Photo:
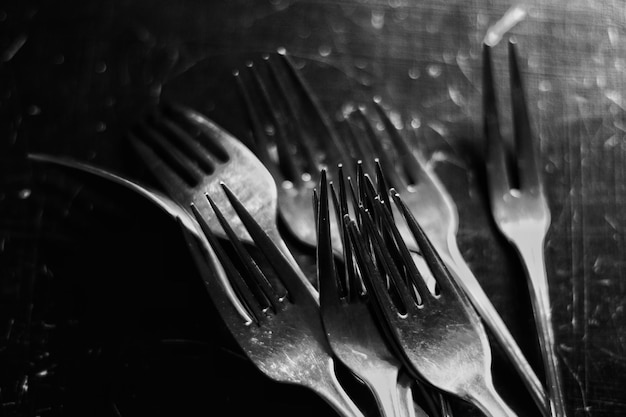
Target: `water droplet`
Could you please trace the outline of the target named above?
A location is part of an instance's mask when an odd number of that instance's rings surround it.
[[[385,19],[385,15],[384,11],[380,11],[374,10],[371,14],[371,25],[376,29],[381,29],[384,25]]]
[[[427,67],[427,71],[430,77],[431,76],[432,78],[436,78],[440,76],[442,72],[442,70],[441,66],[434,64],[432,64]]]
[[[96,124],[96,132],[100,133],[105,131],[107,128],[107,124],[101,121]]]
[[[105,62],[103,61],[101,61],[97,63],[95,67],[95,71],[98,73],[102,73],[106,72],[107,68],[107,66]]]
[[[541,82],[540,80],[538,87],[540,91],[545,92],[550,91],[552,90],[552,86],[550,81],[546,80],[542,80]]]
[[[41,114],[41,108],[35,105],[30,105],[27,109],[27,113],[32,116]]]
[[[331,53],[331,47],[327,45],[323,45],[319,47],[318,51],[320,55],[320,56],[325,57],[329,56]]]
[[[421,126],[421,122],[419,118],[417,117],[413,117],[410,122],[410,126],[415,129],[419,128]]]
[[[617,42],[619,38],[619,33],[615,27],[609,27],[607,31],[610,43],[612,44],[610,45],[615,45]]]
[[[294,188],[294,184],[290,181],[288,180],[284,180],[281,184],[282,188],[286,190],[290,190]]]
[[[411,67],[408,72],[409,78],[414,79],[418,79],[420,76],[420,72],[418,68],[416,67]]]
[[[302,173],[301,178],[301,179],[305,182],[311,181],[312,177],[311,174],[304,172],[306,173]]]
[[[546,100],[538,100],[537,104],[537,108],[540,110],[545,111],[548,107],[548,101]]]
[[[21,190],[18,193],[18,198],[22,199],[23,200],[29,198],[31,194],[31,190],[26,188]]]

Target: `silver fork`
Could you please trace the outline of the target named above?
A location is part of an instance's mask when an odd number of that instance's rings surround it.
[[[239,238],[220,209],[207,193],[206,196],[217,220],[223,227],[228,243],[233,247],[231,252],[226,251],[197,207],[192,205],[193,212],[204,233],[247,309],[252,319],[246,322],[230,312],[230,302],[222,293],[209,286],[215,303],[223,314],[225,323],[240,346],[257,368],[273,380],[305,386],[317,393],[341,415],[347,417],[363,417],[362,413],[337,380],[334,370],[334,360],[323,329],[317,301],[302,282],[296,269],[234,194],[226,185],[222,184],[223,192],[229,204],[237,214],[248,231],[256,248],[261,252],[262,258],[253,257]],[[195,261],[206,282],[211,282],[212,265],[208,264],[202,246],[198,245],[192,235],[183,229]]]
[[[157,190],[149,186],[105,168],[66,157],[44,154],[33,153],[28,154],[28,158],[33,161],[54,165],[90,174],[119,185],[141,196],[162,210],[173,219],[177,220],[180,226],[186,229],[188,233],[196,236],[205,248],[209,248],[209,243],[203,235],[189,208],[182,206]],[[229,299],[237,314],[244,319],[250,319],[247,311],[236,296],[235,292],[221,267],[217,264],[214,276],[221,285],[221,290]],[[209,260],[215,264],[214,253],[209,249]]]
[[[462,291],[456,284],[433,246],[397,192],[391,188],[390,193],[420,248],[426,262],[437,282],[436,293],[432,293],[421,276],[386,204],[378,197],[370,201],[368,210],[361,205],[360,228],[355,220],[349,220],[349,236],[356,249],[356,258],[368,288],[375,297],[378,306],[383,315],[391,336],[411,370],[434,386],[472,403],[486,415],[491,417],[516,416],[497,393],[493,385],[491,374],[491,353],[487,336],[479,317]]]
[[[176,104],[170,104],[142,122],[129,135],[130,141],[151,172],[158,180],[169,196],[183,206],[187,207],[192,203],[203,213],[211,229],[218,235],[224,233],[204,197],[205,193],[216,194],[216,203],[226,207],[224,213],[239,239],[252,243],[251,237],[221,192],[221,181],[233,184],[233,191],[244,201],[268,235],[297,270],[301,279],[314,296],[318,297],[316,289],[301,270],[278,230],[277,221],[277,195],[273,177],[260,160],[240,141],[207,117],[189,108]]]
[[[262,56],[262,66],[249,62],[245,71],[235,71],[234,75],[243,102],[254,144],[254,151],[269,169],[276,181],[280,213],[288,230],[300,241],[312,247],[316,246],[316,227],[311,198],[312,189],[319,183],[319,171],[342,160],[348,161],[349,155],[339,138],[339,134],[311,88],[297,70],[284,50],[280,50],[277,54]],[[340,255],[342,242],[335,222],[331,222],[331,238],[334,252]],[[329,178],[335,174],[328,171]]]
[[[540,172],[538,151],[532,133],[518,61],[515,43],[509,42],[509,62],[515,148],[515,166],[509,165],[499,128],[499,122],[495,89],[491,65],[491,48],[487,45],[483,45],[484,61],[484,127],[487,140],[487,171],[492,217],[501,232],[516,249],[525,267],[533,310],[546,377],[551,415],[561,417],[566,415],[563,393],[563,384],[560,372],[552,324],[548,282],[544,257],[544,241],[550,225],[550,210],[545,196]]]
[[[398,214],[394,205],[389,204],[388,195],[385,191],[390,187],[394,187],[426,233],[458,284],[464,291],[517,372],[543,415],[548,417],[549,409],[544,388],[511,333],[461,254],[456,239],[458,228],[458,212],[455,204],[440,180],[419,154],[412,149],[393,124],[379,100],[374,100],[372,104],[386,136],[374,126],[373,117],[366,113],[363,107],[358,108],[351,119],[356,121],[363,128],[370,143],[369,147],[361,145],[363,159],[373,161],[377,157],[376,171],[380,197]],[[406,241],[411,240],[412,233],[404,222],[397,225]]]
[[[382,416],[427,416],[419,406],[413,404],[410,385],[399,390],[399,377],[402,365],[390,348],[377,323],[357,270],[352,262],[352,248],[344,241],[344,260],[343,277],[337,272],[330,234],[329,197],[326,173],[323,169],[320,181],[317,210],[318,228],[317,263],[321,317],[329,344],[335,355],[341,361],[370,388],[375,398]],[[343,180],[339,185],[339,195],[330,183],[334,207],[340,222],[347,210],[347,200]],[[339,227],[344,230],[343,225]]]

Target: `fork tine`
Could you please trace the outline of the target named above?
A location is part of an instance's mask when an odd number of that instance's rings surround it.
[[[333,199],[333,203],[336,213],[337,225],[340,231],[343,245],[343,260],[345,277],[343,281],[344,287],[344,293],[350,300],[358,296],[363,290],[362,282],[358,279],[354,264],[354,260],[352,250],[349,244],[348,230],[344,221],[344,217],[349,214],[348,204],[345,183],[345,178],[342,170],[342,166],[339,166],[338,176],[339,186],[339,192],[338,195],[332,183],[330,184],[331,194]]]
[[[292,133],[300,151],[301,151],[304,158],[306,167],[304,170],[310,174],[314,174],[318,172],[318,165],[315,156],[316,151],[308,136],[304,134],[305,130],[300,119],[296,113],[295,108],[295,104],[287,92],[283,82],[281,80],[277,70],[270,59],[269,54],[263,57],[265,63],[269,70],[270,76],[281,100],[286,105],[282,106],[287,113],[287,118],[291,123],[292,130],[288,133]]]
[[[355,160],[360,161],[365,164],[367,172],[371,172],[371,165],[376,154],[376,150],[372,148],[371,140],[363,140],[363,135],[357,130],[354,119],[358,117],[352,115],[357,111],[353,111],[344,122],[347,127],[347,137],[351,147],[355,154]],[[364,130],[365,126],[363,126]]]
[[[186,136],[191,152],[194,153],[197,145],[204,150],[200,154],[205,158],[215,159],[221,162],[226,162],[229,158],[228,152],[223,146],[221,142],[221,134],[223,134],[223,130],[210,121],[203,115],[192,109],[177,103],[169,102],[164,104],[162,110],[171,119],[176,119],[183,132],[187,129],[192,129],[197,136],[202,131],[201,140],[195,140],[191,137],[191,133],[187,131]]]
[[[147,147],[152,148],[152,155],[158,157],[159,161],[166,165],[170,165],[172,170],[176,171],[182,179],[190,185],[194,185],[198,183],[202,180],[204,173],[185,155],[181,152],[159,131],[158,127],[144,121],[139,124],[138,130],[143,132],[142,138],[131,132],[130,134],[135,140],[131,142],[135,144],[140,141]],[[164,158],[165,154],[167,159]]]
[[[326,178],[326,170],[321,170],[320,189],[318,201],[318,244],[316,249],[317,261],[317,267],[319,286],[320,309],[334,308],[340,304],[340,298],[342,293],[338,280],[339,279],[335,269],[333,252],[330,234],[330,226],[328,200],[328,186]]]
[[[284,296],[288,296],[292,301],[297,302],[296,298],[302,294],[310,295],[311,293],[307,287],[311,286],[311,282],[301,282],[307,278],[300,277],[286,256],[276,245],[225,183],[221,183],[222,188],[235,211],[246,228],[255,244],[263,254],[272,268],[276,271],[277,275],[284,278],[281,282],[288,293]]]
[[[285,171],[285,178],[297,184],[302,181],[295,163],[295,158],[290,148],[284,126],[280,119],[280,113],[270,96],[268,88],[258,72],[254,63],[250,62],[247,66],[254,82],[260,94],[263,106],[267,110],[271,120],[270,120],[275,129],[275,142],[278,155],[278,160],[279,166]]]
[[[204,194],[217,218],[234,250],[235,250],[247,274],[246,276],[251,278],[252,282],[249,284],[252,291],[262,305],[264,309],[270,307],[276,313],[278,303],[285,297],[282,294],[277,296],[272,286],[265,275],[254,261],[252,257],[235,234],[220,210],[209,195]]]
[[[375,109],[385,128],[385,131],[390,139],[393,146],[405,172],[409,179],[410,183],[415,184],[427,181],[432,181],[421,161],[417,156],[392,122],[382,105],[380,99],[374,98],[373,103]]]
[[[363,107],[360,105],[354,113],[365,130],[365,135],[370,144],[370,148],[375,152],[367,157],[373,160],[377,157],[385,170],[388,174],[388,179],[393,187],[403,187],[407,185],[407,181],[403,177],[398,174],[398,171],[385,148],[382,142],[380,135],[376,132],[376,128],[372,124],[371,120],[366,115]]]
[[[146,165],[150,171],[161,183],[164,188],[170,193],[188,187],[188,181],[195,181],[192,179],[183,179],[180,174],[175,171],[171,168],[169,163],[162,159],[152,148],[148,146],[132,132],[128,132],[128,136],[131,144],[136,151],[146,163]]]
[[[437,287],[440,293],[447,293],[458,290],[450,273],[431,242],[411,212],[402,200],[399,194],[395,189],[391,189],[390,192],[395,204],[399,207],[402,214],[410,229],[417,244],[421,251],[423,257],[437,283]]]
[[[380,232],[376,228],[372,216],[363,206],[359,206],[362,213],[363,222],[366,235],[372,242],[372,248],[376,259],[384,271],[387,277],[386,281],[389,288],[385,291],[394,291],[402,305],[402,308],[406,311],[415,305],[412,298],[408,295],[410,291],[396,264],[395,260],[389,251]]]
[[[278,50],[278,54],[281,58],[296,84],[301,90],[304,97],[313,111],[313,113],[319,120],[326,134],[322,135],[323,145],[323,149],[330,150],[326,154],[339,155],[339,162],[344,162],[349,161],[350,155],[345,145],[330,119],[327,113],[323,109],[319,99],[313,92],[309,85],[296,68],[285,50],[282,48]]]
[[[514,133],[517,155],[518,173],[520,185],[520,189],[529,189],[541,186],[538,162],[538,155],[533,138],[522,79],[519,67],[516,44],[512,39],[509,43],[509,59],[511,90],[511,97],[514,127]]]
[[[232,74],[235,78],[237,87],[244,104],[250,127],[253,138],[252,142],[254,147],[254,152],[263,162],[268,167],[274,168],[270,157],[268,149],[269,142],[262,124],[260,116],[252,102],[250,93],[242,79],[242,76],[238,69]]]
[[[259,324],[263,316],[261,307],[256,298],[235,266],[229,256],[227,256],[222,246],[211,230],[205,219],[202,216],[195,205],[191,203],[191,209],[193,214],[201,228],[210,245],[213,249],[223,268],[238,297],[253,321]],[[186,228],[181,225],[181,228],[186,241],[191,250],[195,262],[198,266],[203,276],[203,282],[207,285],[207,280],[216,275],[211,263],[206,261],[207,258],[204,253],[207,249],[203,250]]]
[[[199,142],[191,137],[189,133],[182,128],[167,117],[161,117],[158,122],[154,122],[170,133],[171,137],[175,139],[184,152],[189,158],[193,158],[194,162],[200,165],[206,175],[214,172],[215,166],[211,155],[205,148],[201,146]]]
[[[387,181],[384,173],[379,161],[376,159],[376,180],[378,187],[378,194],[383,202],[387,205],[384,206],[391,212],[390,198],[388,192],[389,188],[388,181]]]
[[[353,249],[362,277],[366,281],[366,285],[369,289],[369,293],[374,295],[377,301],[378,311],[386,316],[399,314],[400,312],[397,306],[392,299],[384,282],[386,282],[376,267],[371,254],[365,244],[367,238],[359,230],[355,221],[347,216],[344,218],[350,239],[350,244]]]
[[[484,132],[486,139],[486,153],[487,173],[489,180],[490,195],[494,198],[500,198],[510,190],[510,186],[506,161],[506,156],[503,142],[500,131],[499,117],[497,109],[497,101],[494,82],[491,58],[491,47],[485,43],[483,46],[483,101]]]
[[[430,292],[425,280],[415,264],[409,250],[394,221],[391,214],[391,210],[384,207],[385,203],[378,198],[378,204],[374,205],[378,216],[380,217],[385,231],[390,232],[393,237],[393,242],[399,256],[393,257],[401,262],[397,263],[407,269],[406,277],[417,291],[410,291],[410,294],[415,296],[414,301],[421,305],[427,303],[427,296]]]

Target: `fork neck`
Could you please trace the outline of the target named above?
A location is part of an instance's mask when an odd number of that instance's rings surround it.
[[[486,417],[517,417],[516,413],[508,406],[496,391],[490,378],[487,379],[480,381],[476,381],[466,388],[469,390],[468,395],[466,399],[483,412]]]

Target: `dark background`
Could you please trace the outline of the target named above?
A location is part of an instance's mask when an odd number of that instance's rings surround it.
[[[459,244],[466,259],[533,364],[540,371],[525,283],[518,261],[490,222],[485,197],[481,131],[481,43],[486,32],[514,3],[502,1],[258,1],[21,1],[4,1],[0,6],[0,391],[0,416],[112,415],[213,415],[226,405],[230,415],[333,415],[327,405],[306,391],[269,382],[240,355],[212,309],[174,222],[139,197],[92,177],[28,162],[27,151],[74,157],[155,184],[127,145],[125,133],[145,112],[163,100],[175,100],[197,108],[242,139],[248,135],[231,71],[285,46],[333,116],[351,101],[380,95],[399,121],[417,130],[418,145],[456,200],[460,216]],[[621,416],[626,414],[625,227],[624,109],[626,9],[620,1],[540,1],[520,4],[527,17],[508,33],[517,39],[533,123],[541,145],[545,182],[553,217],[546,252],[556,337],[565,381],[567,407],[572,416]],[[494,347],[494,371],[498,388],[520,415],[538,415],[522,386]],[[507,51],[504,42],[493,49],[505,135],[509,133]],[[460,403],[458,415],[477,415]]]

